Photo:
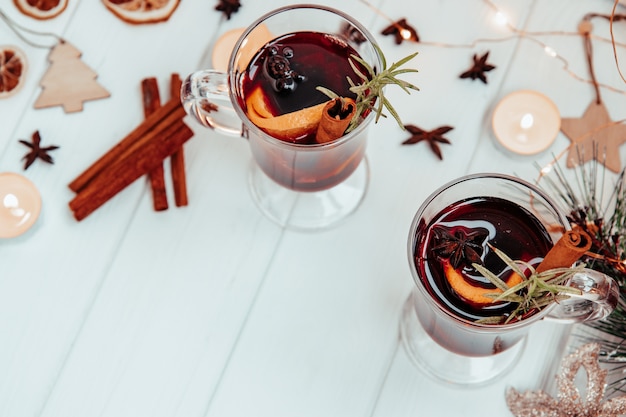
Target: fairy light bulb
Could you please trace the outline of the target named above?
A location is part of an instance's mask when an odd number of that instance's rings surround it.
[[[552,170],[552,164],[548,164],[547,166],[543,167],[540,171],[542,176],[548,175]]]
[[[545,46],[544,47],[544,51],[548,56],[553,57],[553,58],[557,56],[557,54],[555,50],[551,47],[547,45]]]
[[[494,23],[498,26],[499,26],[503,27],[507,25],[509,21],[506,15],[506,14],[501,11],[497,11],[494,16]]]
[[[401,29],[400,33],[401,37],[405,40],[410,40],[412,36],[411,31],[407,29]]]

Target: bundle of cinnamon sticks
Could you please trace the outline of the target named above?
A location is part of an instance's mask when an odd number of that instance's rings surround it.
[[[156,79],[150,78],[142,80],[142,90],[145,118],[143,122],[71,182],[68,187],[77,193],[69,205],[76,220],[81,221],[130,184],[144,175],[149,175],[153,198],[154,209],[158,211],[168,209],[163,162],[166,158],[171,157],[171,170],[176,206],[188,205],[183,144],[193,136],[193,131],[182,121],[186,114],[180,102],[180,90],[181,80],[177,73],[171,75],[170,99],[162,106]]]

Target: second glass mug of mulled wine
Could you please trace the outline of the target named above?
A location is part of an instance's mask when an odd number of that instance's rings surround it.
[[[585,250],[586,238],[570,228],[566,217],[541,189],[516,177],[488,173],[464,176],[441,187],[428,197],[418,210],[411,225],[408,241],[409,263],[415,286],[404,306],[400,327],[402,341],[408,355],[418,367],[434,378],[458,385],[473,386],[490,382],[503,375],[514,365],[524,349],[526,336],[531,325],[545,318],[571,323],[602,319],[611,313],[619,300],[618,284],[611,278],[581,265],[575,267],[560,252],[557,257],[570,264],[561,269],[550,268],[546,271],[549,253],[562,236],[572,240],[572,250]],[[527,309],[515,310],[525,304],[495,298],[509,288],[515,288],[513,296],[528,294],[521,275],[531,279],[534,270],[544,280],[559,277],[563,282],[549,281],[558,292],[532,299]],[[485,276],[485,270],[494,273],[505,285],[499,288]],[[532,308],[546,301],[546,306]]]
[[[235,44],[226,73],[214,70],[201,70],[188,76],[182,86],[181,99],[186,110],[205,126],[227,135],[242,136],[248,139],[253,158],[249,176],[249,186],[253,198],[264,214],[282,226],[298,230],[315,230],[332,226],[354,212],[364,198],[369,180],[369,170],[365,153],[368,127],[374,116],[373,111],[363,115],[354,129],[339,137],[321,136],[318,130],[322,127],[317,121],[330,97],[318,87],[329,90],[341,97],[351,97],[349,78],[358,84],[359,73],[368,74],[368,69],[352,57],[360,57],[374,72],[381,68],[381,55],[372,35],[358,22],[341,11],[318,5],[291,5],[270,12],[250,25]],[[337,112],[355,111],[354,102],[340,102],[334,106]]]

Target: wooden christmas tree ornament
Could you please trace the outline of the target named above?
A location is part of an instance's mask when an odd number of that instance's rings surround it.
[[[110,97],[110,93],[96,81],[98,74],[80,60],[81,52],[66,41],[62,40],[52,48],[48,58],[50,66],[39,83],[44,88],[33,106],[37,109],[61,105],[66,113],[82,111],[84,101]]]

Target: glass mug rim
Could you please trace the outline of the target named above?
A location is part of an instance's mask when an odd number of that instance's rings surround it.
[[[311,144],[302,144],[289,142],[273,137],[254,124],[248,117],[239,104],[238,95],[237,77],[233,76],[236,72],[234,68],[237,60],[237,53],[245,39],[261,24],[273,17],[292,10],[315,9],[337,15],[359,30],[369,44],[378,46],[372,34],[360,23],[342,11],[324,5],[303,3],[283,6],[273,10],[261,16],[247,27],[237,40],[230,55],[228,67],[226,74],[228,78],[228,94],[234,110],[246,129],[251,131],[258,137],[271,144],[281,147],[292,148],[297,151],[312,152],[337,147],[357,136],[366,129],[375,116],[375,111],[371,111],[365,118],[354,130],[331,142]],[[380,54],[376,48],[372,48],[375,53],[378,67],[382,65]],[[242,128],[242,135],[246,132]]]
[[[425,199],[418,209],[412,221],[409,233],[407,246],[410,270],[415,284],[419,290],[423,301],[427,302],[430,306],[462,326],[470,326],[476,331],[487,333],[491,332],[498,333],[504,330],[512,330],[523,327],[542,319],[556,306],[549,306],[534,314],[522,320],[506,324],[485,324],[466,319],[458,316],[444,307],[434,300],[421,280],[415,264],[415,256],[416,232],[423,214],[433,200],[451,187],[475,179],[498,179],[515,183],[529,189],[529,192],[539,195],[554,213],[566,231],[571,229],[566,217],[549,196],[537,186],[525,180],[510,175],[497,173],[476,173],[462,176],[448,182],[438,188]]]

